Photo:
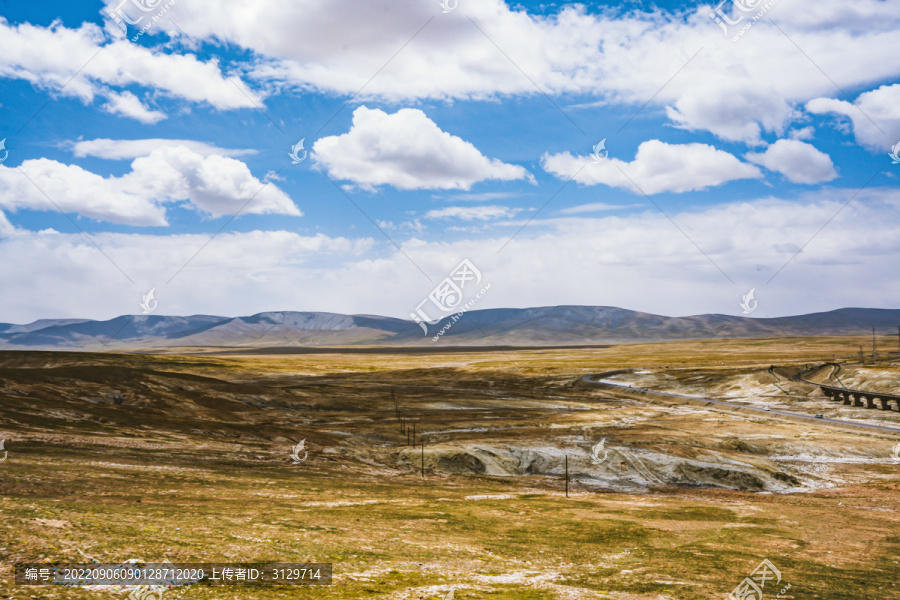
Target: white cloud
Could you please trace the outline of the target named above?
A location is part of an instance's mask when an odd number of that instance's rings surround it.
[[[404,231],[419,234],[423,233],[428,228],[423,224],[421,223],[419,219],[414,219],[410,221],[406,221],[396,224],[392,221],[378,220],[377,223],[381,229],[389,230]]]
[[[757,167],[742,162],[733,155],[705,144],[670,144],[657,140],[648,140],[639,145],[634,161],[626,162],[611,157],[600,163],[595,163],[590,156],[582,157],[573,156],[567,152],[553,155],[545,154],[542,158],[543,169],[566,181],[574,175],[574,180],[585,185],[603,184],[608,186],[624,188],[636,193],[642,192],[649,195],[665,192],[683,192],[703,189],[733,180],[763,177]]]
[[[807,126],[802,128],[792,130],[788,132],[791,139],[804,140],[808,140],[813,139],[815,132],[815,128],[811,126]]]
[[[716,77],[698,83],[696,87],[686,90],[675,100],[674,107],[667,107],[667,114],[671,120],[684,129],[709,131],[723,139],[754,144],[760,143],[762,131],[782,133],[793,112],[788,102],[770,86],[753,80],[736,81],[722,80]]]
[[[484,156],[470,143],[443,131],[419,109],[402,109],[393,114],[360,105],[353,113],[352,125],[348,133],[318,139],[313,146],[313,158],[325,167],[333,178],[352,181],[365,189],[371,190],[380,185],[390,185],[399,189],[457,189],[468,190],[475,183],[488,179],[501,180],[531,179],[531,175],[521,166],[508,164]]]
[[[558,211],[563,214],[575,214],[593,212],[609,211],[630,208],[642,205],[615,205],[602,202],[591,203],[569,207]]]
[[[147,139],[119,140],[104,138],[67,143],[76,157],[82,157],[91,156],[113,160],[132,159],[148,155],[155,150],[162,147],[168,147],[185,146],[193,153],[203,156],[216,155],[234,157],[257,154],[257,150],[247,149],[223,149],[211,144],[191,140],[151,138]]]
[[[0,165],[0,208],[13,211],[20,209],[72,212],[94,219],[133,225],[156,226],[167,225],[164,204],[181,200],[212,216],[233,214],[245,206],[243,213],[273,213],[297,216],[303,215],[286,194],[273,184],[265,185],[251,174],[248,167],[242,161],[220,156],[202,156],[185,147],[160,147],[146,156],[133,160],[131,171],[120,177],[102,177],[75,165],[67,165],[48,159],[25,160],[18,169]]]
[[[160,304],[156,314],[203,314],[244,315],[266,310],[318,310],[357,314],[384,314],[404,318],[463,258],[469,258],[493,285],[477,308],[574,304],[620,306],[654,313],[679,315],[709,312],[740,314],[740,296],[756,286],[759,316],[793,314],[851,306],[895,307],[900,281],[883,275],[895,271],[900,239],[895,234],[895,216],[900,205],[894,189],[866,190],[838,214],[841,206],[857,189],[815,191],[799,198],[758,200],[669,214],[678,227],[654,209],[626,216],[579,217],[533,221],[499,253],[509,234],[488,238],[474,235],[451,243],[417,239],[399,240],[405,256],[372,229],[370,238],[344,239],[276,231],[220,234],[168,285],[164,284],[208,241],[208,234],[172,235],[92,234],[97,244],[137,283],[134,287],[90,243],[77,233],[55,234],[18,233],[0,240],[0,282],[17,293],[0,294],[0,322],[25,322],[44,317],[106,318],[139,312],[140,296],[155,286]],[[812,237],[812,241],[771,284],[765,283]],[[710,259],[736,282],[729,284]],[[816,236],[817,229],[834,217],[826,229]],[[298,294],[298,289],[315,290],[314,294]],[[416,265],[430,275],[432,282],[419,272]]]
[[[836,113],[849,118],[853,125],[853,129],[857,143],[876,150],[888,149],[900,139],[900,84],[882,86],[874,90],[861,94],[857,99],[855,104],[830,98],[817,98],[808,102],[806,106],[807,111],[816,114]]]
[[[745,155],[746,159],[767,169],[781,173],[790,181],[795,183],[812,184],[830,181],[838,176],[830,157],[809,144],[798,140],[790,139],[781,139],[772,144],[763,153],[749,153]]]
[[[631,104],[637,107],[652,99],[647,111],[666,109],[674,124],[689,130],[708,130],[723,138],[759,144],[762,132],[781,134],[795,114],[795,107],[817,97],[834,93],[833,81],[843,89],[857,89],[900,76],[900,56],[896,51],[896,32],[900,27],[900,7],[897,0],[874,1],[819,0],[814,11],[801,11],[787,3],[776,3],[737,44],[725,36],[709,16],[715,2],[678,11],[588,11],[581,5],[564,6],[556,15],[529,14],[500,0],[465,2],[450,14],[441,14],[439,3],[401,0],[387,4],[346,0],[310,0],[292,3],[257,0],[252,11],[230,0],[209,0],[205,2],[179,2],[168,12],[190,38],[248,49],[260,58],[246,74],[264,82],[300,89],[376,97],[389,100],[481,98],[515,94],[538,94],[536,86],[551,95],[576,94],[592,96],[585,104]],[[155,29],[180,38],[180,30],[165,18]],[[807,56],[812,56],[828,77],[824,77]],[[780,30],[766,20],[770,17],[779,24]],[[105,0],[111,8],[120,0]]]
[[[209,233],[160,236],[136,234],[94,233],[91,237],[109,259],[79,234],[19,232],[0,241],[0,279],[17,290],[16,294],[0,294],[0,321],[30,321],[32,314],[56,315],[79,314],[102,318],[120,314],[140,314],[140,296],[155,287],[159,304],[157,314],[228,314],[236,310],[250,314],[264,310],[281,310],[297,303],[298,277],[312,276],[322,288],[341,283],[332,278],[329,267],[336,262],[359,260],[374,245],[373,238],[351,239],[321,235],[305,236],[286,231],[222,232],[211,243]],[[121,274],[120,269],[134,281],[134,286]]]
[[[521,197],[523,194],[519,192],[485,192],[481,193],[465,193],[449,195],[433,195],[432,198],[442,200],[455,202],[464,201],[470,201],[474,202],[502,200]]]
[[[11,211],[22,209],[42,211],[53,211],[60,210],[65,213],[74,213],[94,219],[132,225],[160,226],[166,224],[165,209],[150,198],[124,190],[114,178],[105,179],[76,165],[67,165],[48,159],[25,160],[18,168],[10,168],[0,165],[0,208]]]
[[[149,109],[131,92],[126,91],[119,94],[113,93],[108,94],[109,101],[104,108],[108,112],[112,114],[117,114],[135,119],[146,124],[152,124],[157,122],[166,118],[165,113]]]
[[[488,220],[513,217],[524,209],[499,206],[454,206],[428,211],[424,216],[429,219],[445,219],[449,218],[467,221],[480,220]]]
[[[246,164],[236,159],[214,155],[204,157],[184,147],[156,149],[148,156],[135,159],[132,164],[132,171],[121,178],[126,189],[137,189],[150,197],[184,200],[215,217],[235,213],[246,205],[244,212],[259,214],[271,213],[298,216],[303,214],[285,193],[272,183],[266,185],[251,174]]]
[[[12,234],[16,231],[15,227],[11,224],[6,216],[3,212],[0,212],[0,238],[8,236]]]
[[[159,121],[164,116],[161,112],[150,109],[131,91],[115,89],[127,86],[138,86],[173,97],[197,103],[208,103],[218,109],[251,108],[262,101],[260,95],[239,82],[230,81],[220,71],[217,62],[200,62],[193,55],[169,54],[131,43],[120,37],[111,41],[96,24],[85,23],[78,29],[67,28],[57,21],[47,28],[25,23],[13,26],[0,17],[0,37],[3,41],[3,51],[0,55],[0,77],[26,80],[38,87],[61,90],[61,94],[78,98],[88,103],[97,95],[107,98],[106,110],[147,123]]]

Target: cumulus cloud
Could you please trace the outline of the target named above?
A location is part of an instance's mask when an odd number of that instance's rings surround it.
[[[16,228],[11,224],[6,216],[3,212],[0,212],[0,238],[5,237],[14,233]]]
[[[574,176],[574,180],[585,185],[603,184],[608,186],[624,188],[637,193],[655,194],[663,192],[682,192],[700,190],[734,180],[763,177],[757,167],[742,162],[733,155],[705,144],[670,144],[657,140],[648,140],[639,145],[634,161],[626,162],[612,158],[596,164],[591,157],[574,156],[567,152],[551,155],[546,153],[542,158],[543,169],[564,180]]]
[[[536,86],[549,94],[587,94],[597,103],[642,105],[651,98],[649,109],[665,110],[677,127],[709,131],[725,139],[759,144],[762,132],[781,134],[800,104],[835,91],[830,79],[843,89],[857,89],[900,76],[900,57],[895,50],[900,18],[897,0],[856,2],[849,6],[846,0],[819,0],[814,11],[801,11],[777,2],[767,13],[783,30],[762,19],[735,44],[708,17],[715,2],[677,11],[588,11],[581,5],[564,6],[555,14],[533,14],[500,0],[461,3],[451,14],[441,14],[438,3],[401,0],[387,4],[346,0],[310,0],[288,3],[271,0],[256,0],[252,12],[229,0],[177,3],[170,12],[178,28],[165,18],[152,30],[214,43],[233,44],[260,57],[247,74],[263,82],[298,89],[375,97],[392,101],[428,98],[452,99],[538,93]],[[829,78],[824,78],[806,57],[811,55]],[[105,0],[107,7],[114,8],[120,0]]]
[[[371,190],[380,185],[390,185],[399,189],[454,189],[469,190],[474,183],[486,180],[506,180],[531,179],[531,175],[521,166],[508,164],[484,156],[469,142],[443,131],[419,109],[402,109],[393,114],[360,105],[353,113],[352,125],[348,133],[319,139],[313,145],[314,159],[326,168],[333,178],[352,181],[365,189]]]
[[[772,144],[763,153],[749,153],[744,156],[749,161],[782,174],[790,181],[795,183],[812,184],[830,181],[838,176],[830,157],[809,144],[798,140],[790,139],[781,139]]]
[[[216,61],[202,62],[193,56],[150,49],[129,42],[122,38],[110,40],[96,24],[85,23],[78,29],[67,28],[57,21],[46,28],[27,23],[12,25],[0,17],[0,37],[3,41],[3,51],[0,55],[0,77],[26,80],[38,87],[59,90],[61,94],[90,102],[98,95],[107,99],[105,111],[136,119],[144,123],[154,123],[164,118],[164,114],[149,108],[131,91],[116,89],[128,86],[138,86],[195,103],[208,103],[218,109],[251,108],[262,101],[260,95],[243,85],[241,90],[221,72]]]
[[[286,194],[271,183],[266,185],[252,175],[244,163],[235,159],[219,156],[202,156],[185,147],[162,147],[133,161],[131,171],[119,177],[103,177],[75,165],[66,165],[50,159],[25,160],[18,169],[0,165],[0,208],[12,211],[23,209],[47,211],[59,210],[109,222],[146,226],[161,226],[167,224],[164,204],[182,200],[199,210],[215,217],[235,213],[246,205],[245,213],[273,213],[297,216],[303,215]]]
[[[771,85],[764,85],[757,81],[722,81],[717,78],[710,78],[680,95],[675,101],[674,106],[667,107],[667,116],[682,129],[709,131],[723,139],[754,144],[761,143],[761,131],[782,133],[793,113],[788,101],[773,90]]]
[[[257,154],[257,150],[247,149],[224,149],[211,144],[192,140],[151,138],[145,139],[123,140],[117,140],[105,138],[98,138],[91,140],[82,140],[65,144],[65,146],[70,147],[76,157],[83,157],[92,156],[100,158],[115,160],[132,159],[148,155],[158,148],[167,147],[184,146],[194,153],[203,156],[209,156],[216,155],[234,157]]]
[[[481,220],[488,220],[513,217],[524,209],[501,206],[454,206],[428,211],[424,216],[429,219],[458,219],[466,221]]]
[[[48,159],[25,160],[18,169],[0,165],[0,208],[11,211],[22,209],[45,211],[59,210],[65,213],[75,213],[93,219],[131,225],[166,226],[165,209],[153,199],[124,190],[113,177],[106,179],[76,165],[67,165]]]
[[[831,98],[816,98],[807,103],[806,110],[815,114],[823,114],[834,113],[849,118],[853,126],[853,130],[857,143],[876,150],[883,150],[890,147],[900,139],[900,84],[886,85],[860,95],[854,104],[844,101]]]
[[[246,164],[236,159],[214,155],[204,157],[184,147],[164,147],[154,151],[148,156],[135,159],[132,164],[132,171],[121,178],[124,188],[136,190],[149,198],[162,198],[174,200],[186,200],[199,209],[215,217],[235,213],[246,205],[245,212],[260,214],[270,213],[297,216],[303,215],[287,195],[273,184],[266,185],[251,174]]]
[[[112,114],[117,114],[135,119],[146,124],[152,124],[157,122],[166,118],[165,113],[147,108],[133,93],[125,91],[119,94],[113,93],[108,94],[109,101],[103,109]]]

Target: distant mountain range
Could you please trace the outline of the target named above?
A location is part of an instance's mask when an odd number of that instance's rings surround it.
[[[900,309],[845,308],[828,312],[777,318],[752,318],[714,314],[683,317],[667,317],[612,307],[557,306],[520,309],[493,309],[468,311],[456,323],[447,318],[435,325],[428,325],[428,335],[414,321],[371,315],[348,315],[318,312],[267,312],[245,317],[137,315],[127,315],[104,321],[77,319],[44,319],[25,325],[0,323],[0,349],[78,349],[93,350],[119,348],[206,347],[391,346],[451,345],[460,346],[535,346],[590,345],[622,342],[740,337],[763,337],[867,334],[874,325],[878,334],[896,334],[900,319]],[[449,323],[449,328],[434,342],[433,337]]]

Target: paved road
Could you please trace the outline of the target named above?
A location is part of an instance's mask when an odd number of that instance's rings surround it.
[[[636,369],[626,369],[588,375],[581,379],[586,384],[600,386],[610,386],[639,391],[647,392],[672,397],[706,402],[717,405],[755,411],[765,415],[780,415],[807,420],[812,424],[829,424],[841,426],[848,425],[858,428],[864,428],[896,434],[900,434],[900,428],[862,423],[844,420],[823,418],[816,418],[804,413],[776,410],[767,410],[744,404],[720,401],[702,397],[690,396],[652,390],[609,381],[599,381],[597,380],[633,371]]]

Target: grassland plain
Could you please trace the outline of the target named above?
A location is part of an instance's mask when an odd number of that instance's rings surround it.
[[[899,414],[845,407],[798,388],[777,389],[767,369],[772,365],[799,365],[851,354],[862,340],[838,337],[636,344],[595,348],[430,353],[224,354],[219,348],[183,349],[167,354],[0,352],[0,434],[10,455],[0,466],[0,595],[4,598],[117,598],[113,593],[64,587],[14,586],[11,564],[28,561],[117,563],[130,558],[161,562],[331,562],[335,583],[319,587],[188,587],[181,599],[366,598],[441,599],[453,588],[456,598],[563,599],[722,599],[766,557],[782,571],[782,585],[764,590],[770,599],[789,582],[784,599],[900,599],[900,466],[889,459],[893,438],[693,407],[650,404],[574,387],[580,375],[618,368],[645,367],[670,389],[704,390],[721,397],[898,425]],[[640,474],[591,473],[584,452],[601,439],[633,456],[664,455],[679,460],[736,462],[794,481],[783,493],[757,493],[737,485],[659,482],[627,493],[613,483],[636,481]],[[560,464],[548,450],[529,472],[496,475],[472,452],[526,447],[555,448],[572,459],[568,497]],[[871,369],[883,388],[900,379],[897,363],[847,366],[844,375],[863,385]],[[302,465],[292,465],[287,452],[303,438],[310,456]],[[418,447],[413,451],[397,417],[416,424]]]

